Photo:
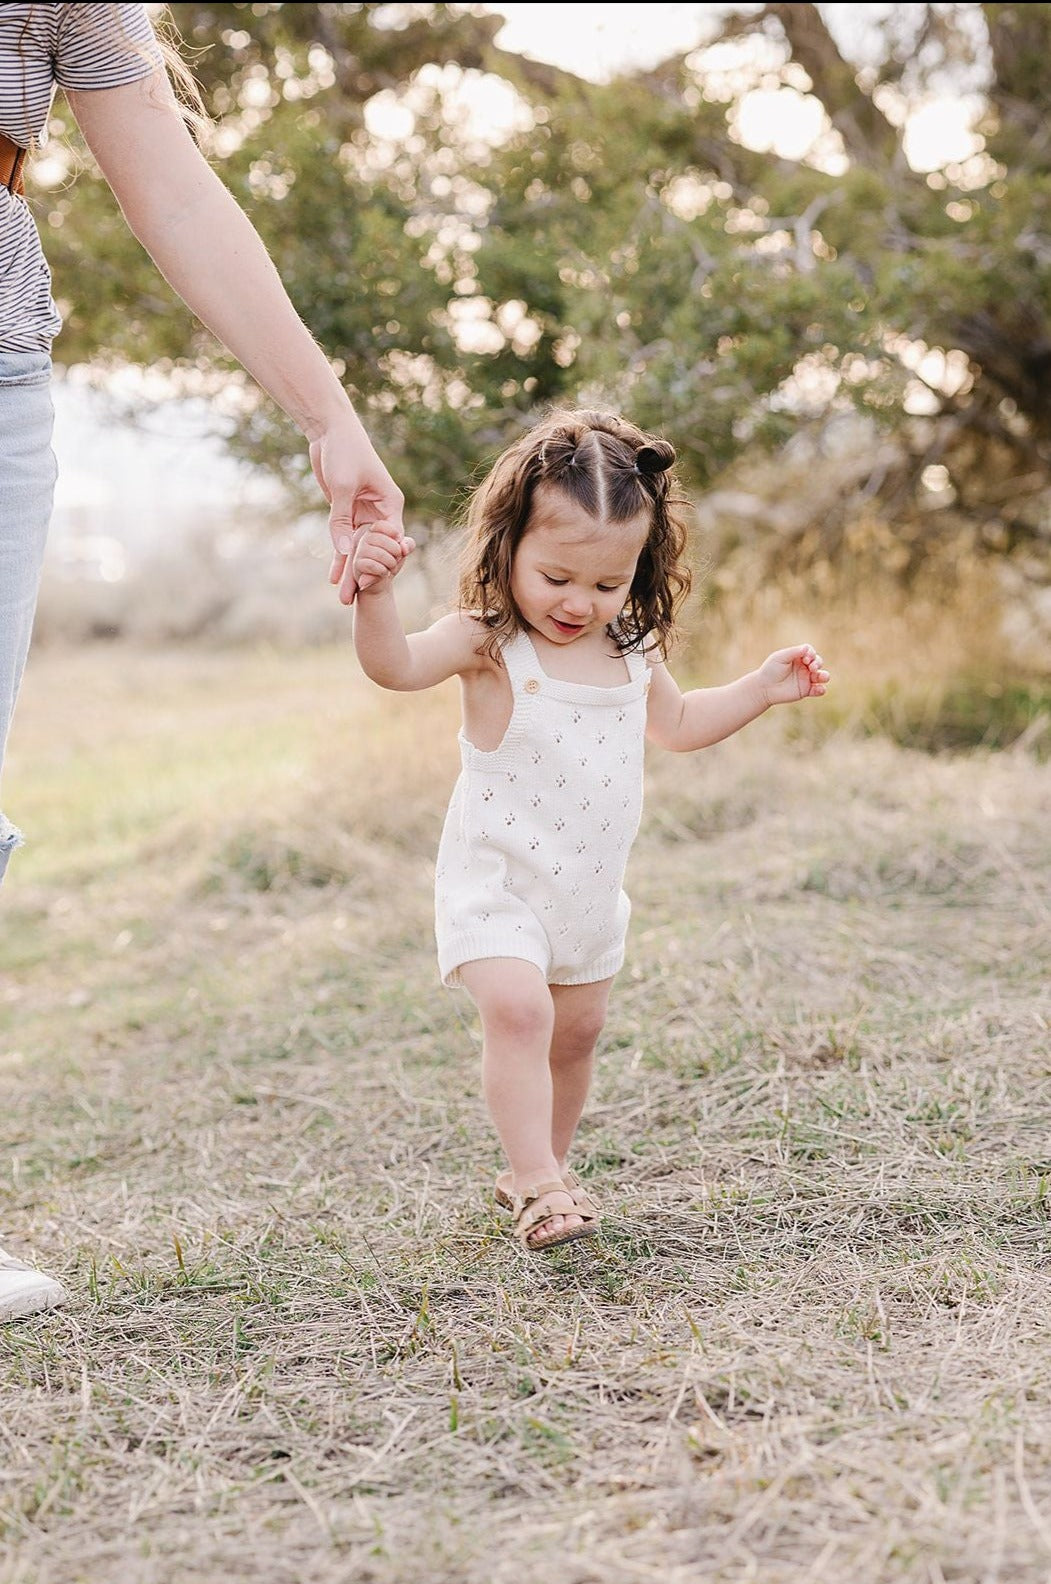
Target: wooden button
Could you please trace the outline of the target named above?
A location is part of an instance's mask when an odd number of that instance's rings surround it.
[[[534,694],[540,691],[541,683],[535,678],[530,678],[524,682],[524,690],[530,694]]]

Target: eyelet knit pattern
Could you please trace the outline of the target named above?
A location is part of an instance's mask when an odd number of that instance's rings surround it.
[[[513,712],[501,744],[492,751],[480,751],[460,733],[462,769],[447,812],[436,865],[436,931],[440,972],[446,985],[459,984],[459,967],[465,962],[499,956],[534,962],[550,984],[585,984],[608,978],[622,966],[630,903],[622,887],[625,867],[641,814],[646,713],[649,667],[642,653],[624,655],[629,680],[612,688],[572,683],[546,675],[528,633],[518,632],[501,653],[512,688]]]

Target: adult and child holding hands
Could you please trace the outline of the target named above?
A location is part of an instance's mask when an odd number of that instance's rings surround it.
[[[455,607],[423,631],[406,634],[394,599],[395,579],[415,547],[403,530],[403,496],[375,451],[339,380],[292,305],[260,238],[191,137],[171,84],[185,71],[140,5],[11,5],[0,7],[0,419],[6,441],[0,468],[0,751],[2,755],[28,649],[56,473],[51,447],[50,346],[60,327],[40,239],[21,190],[24,151],[42,143],[55,88],[63,87],[75,118],[130,227],[175,291],[300,429],[329,512],[332,581],[351,613],[357,658],[369,678],[393,691],[418,691],[458,676],[462,693],[461,768],[444,824],[435,868],[435,926],[440,979],[467,990],[481,1017],[483,1094],[507,1162],[493,1189],[524,1249],[541,1252],[594,1233],[601,1212],[572,1167],[572,1144],[585,1103],[613,980],[623,962],[630,907],[622,880],[641,812],[645,744],[686,753],[725,739],[771,707],[824,695],[830,674],[809,642],[778,649],[752,671],[725,685],[682,691],[666,665],[679,607],[688,589],[686,510],[671,444],[615,413],[572,409],[546,413],[499,455],[469,501]],[[65,1301],[59,1281],[0,1250],[0,1320],[18,1319]],[[0,878],[22,837],[0,813]]]

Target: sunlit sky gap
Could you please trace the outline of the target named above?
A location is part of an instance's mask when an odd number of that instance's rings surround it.
[[[548,62],[595,81],[607,80],[621,70],[646,69],[675,54],[689,55],[708,95],[731,104],[731,133],[750,149],[808,162],[837,175],[847,161],[820,102],[809,92],[801,68],[789,67],[787,82],[774,80],[782,67],[775,43],[754,37],[708,47],[726,10],[759,10],[758,6],[655,4],[639,10],[590,4],[559,4],[557,26],[552,26],[550,5],[522,3],[490,8],[507,19],[495,42],[502,48]],[[939,82],[935,90],[910,104],[891,92],[880,100],[881,109],[895,125],[903,125],[904,151],[912,169],[926,173],[965,162],[981,150],[973,128],[982,103],[972,84]],[[472,74],[455,101],[477,135],[500,140],[520,122],[523,108],[512,88],[500,79]],[[885,5],[831,8],[828,20],[841,45],[862,68],[878,47],[878,15],[891,9]],[[391,93],[379,95],[368,107],[367,124],[375,137],[395,143],[411,135],[414,123],[411,104]]]

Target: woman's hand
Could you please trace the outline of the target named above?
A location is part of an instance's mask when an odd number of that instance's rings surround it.
[[[353,602],[358,586],[354,557],[355,544],[365,527],[382,520],[403,557],[408,553],[402,527],[404,498],[372,446],[356,415],[349,408],[346,416],[330,426],[310,444],[309,455],[314,474],[330,506],[329,528],[333,546],[333,557],[329,574],[330,582],[340,586],[340,600],[348,605]]]

